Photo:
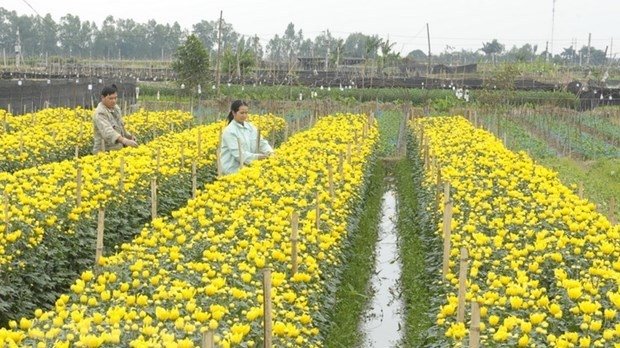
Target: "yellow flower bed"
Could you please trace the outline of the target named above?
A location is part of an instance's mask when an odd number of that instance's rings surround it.
[[[0,173],[0,280],[1,284],[11,284],[16,292],[0,298],[0,306],[11,306],[16,312],[21,313],[34,303],[27,298],[42,296],[41,292],[58,292],[58,286],[53,286],[67,281],[51,274],[59,271],[64,277],[93,264],[90,250],[94,250],[94,241],[98,207],[106,207],[106,229],[111,231],[106,242],[108,246],[118,244],[134,235],[138,227],[150,218],[150,203],[151,179],[156,177],[158,181],[159,201],[159,213],[183,205],[191,193],[191,182],[192,162],[196,161],[196,180],[199,186],[213,179],[216,173],[215,159],[219,133],[225,122],[219,122],[211,125],[196,127],[180,133],[166,135],[142,146],[70,160],[30,168],[13,173]],[[258,117],[254,124],[263,125],[264,133],[277,132],[282,123],[272,120],[275,116]],[[81,168],[81,203],[77,205],[77,187],[78,167]],[[0,314],[0,322],[12,317],[3,310]],[[31,285],[24,289],[19,289],[19,280]],[[124,163],[122,186],[120,164],[122,159]],[[200,151],[198,155],[198,142],[200,137]]]
[[[130,244],[124,244],[119,253],[102,259],[100,272],[86,271],[71,287],[71,292],[60,297],[52,311],[35,311],[35,318],[12,322],[10,330],[0,330],[0,341],[26,345],[85,346],[146,346],[191,347],[201,345],[202,330],[213,329],[217,346],[259,347],[262,341],[261,269],[272,268],[273,331],[275,347],[322,347],[320,331],[321,310],[340,263],[342,242],[347,236],[350,221],[360,204],[371,157],[378,138],[377,127],[371,127],[367,137],[362,137],[366,117],[359,115],[337,115],[323,118],[311,130],[295,135],[269,158],[244,168],[239,172],[207,185],[194,200],[172,214],[172,218],[155,220]],[[291,238],[290,217],[292,212],[299,212],[298,272],[291,277]],[[334,196],[330,197],[327,165],[333,168]],[[316,227],[315,198],[319,193],[321,225]],[[349,163],[347,159],[347,144],[353,144]],[[342,175],[337,171],[342,153]]]
[[[41,164],[63,160],[73,157],[77,146],[80,155],[86,155],[92,153],[93,136],[92,111],[79,108],[75,109],[59,108],[61,109],[46,109],[36,113],[12,117],[21,120],[13,125],[16,130],[10,133],[0,135],[0,171],[7,171],[11,172]],[[148,112],[142,110],[124,118],[128,132],[137,136],[138,140],[143,143],[156,137],[174,130],[186,129],[191,125],[192,117],[189,113],[180,111]]]
[[[191,171],[192,160],[196,160],[197,168],[215,164],[218,136],[225,122],[219,122],[211,125],[197,127],[178,133],[162,136],[151,142],[142,146],[88,156],[79,159],[48,164],[23,170],[13,173],[0,173],[0,190],[3,194],[2,201],[3,208],[8,206],[8,230],[5,215],[0,221],[0,265],[10,262],[13,258],[6,252],[13,249],[12,245],[18,241],[28,241],[26,247],[36,246],[43,237],[46,228],[54,226],[59,218],[77,221],[99,207],[124,200],[123,195],[141,188],[150,188],[150,181],[152,177],[164,178],[173,176],[182,171],[187,172]],[[267,137],[271,132],[280,131],[284,121],[275,121],[276,116],[266,116],[253,119],[254,123],[262,126]],[[82,169],[81,204],[76,205],[77,175],[78,167]],[[121,157],[124,162],[124,191],[119,191],[121,179],[120,166]],[[198,156],[198,145],[199,133],[201,140],[201,152]],[[28,231],[14,226],[28,226]]]
[[[26,130],[33,127],[43,126],[66,121],[75,117],[80,117],[93,112],[79,107],[74,109],[61,107],[57,108],[47,108],[36,112],[23,114],[24,115],[13,115],[4,110],[0,110],[0,134],[16,132]]]
[[[442,286],[447,294],[437,315],[437,323],[449,339],[449,346],[465,346],[469,325],[469,313],[463,323],[457,323],[459,250],[463,246],[469,251],[469,271],[467,277],[467,314],[471,300],[479,301],[481,309],[481,347],[611,347],[620,345],[620,323],[617,312],[620,308],[620,226],[612,226],[605,216],[596,211],[594,204],[578,197],[572,190],[561,183],[556,173],[536,164],[524,152],[514,153],[506,149],[500,141],[485,131],[475,128],[462,117],[443,117],[415,120],[411,127],[417,136],[422,125],[432,154],[437,160],[443,178],[451,183],[454,206],[452,224],[450,271]],[[426,186],[433,187],[436,182],[435,167],[426,173]],[[438,220],[437,233],[442,234],[442,225]]]

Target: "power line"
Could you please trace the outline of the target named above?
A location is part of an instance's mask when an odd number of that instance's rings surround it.
[[[41,17],[37,10],[35,9],[34,8],[30,3],[27,2],[29,1],[23,0],[22,0],[25,4],[29,6],[37,15],[37,16]]]

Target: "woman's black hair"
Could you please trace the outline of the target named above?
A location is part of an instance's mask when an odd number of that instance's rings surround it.
[[[103,97],[107,97],[109,95],[117,93],[117,87],[115,84],[114,84],[103,87],[101,94]]]
[[[233,112],[234,113],[238,112],[241,106],[248,106],[248,105],[245,101],[241,100],[234,100],[231,105],[231,109],[229,113],[227,118],[229,124],[234,118]]]

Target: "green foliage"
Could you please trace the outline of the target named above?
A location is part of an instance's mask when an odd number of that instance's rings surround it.
[[[95,210],[90,216],[74,221],[60,217],[58,223],[46,229],[43,239],[34,249],[22,245],[19,250],[24,250],[20,258],[29,261],[21,263],[15,262],[0,269],[0,284],[4,284],[0,291],[0,325],[5,325],[10,320],[18,319],[23,316],[30,317],[36,308],[49,309],[60,295],[68,290],[70,285],[78,278],[82,271],[93,267],[94,263],[97,228],[97,213]],[[118,246],[125,242],[129,242],[150,220],[150,188],[145,188],[124,193],[123,202],[110,204],[106,208],[105,230],[104,235],[105,255],[113,254]],[[163,216],[180,207],[184,206],[191,195],[191,174],[187,163],[182,173],[175,176],[158,178],[158,213]],[[197,169],[198,182],[203,183],[213,181],[216,176],[215,165]]]
[[[378,110],[374,112],[378,123],[380,137],[379,144],[379,156],[385,157],[394,155],[397,148],[398,141],[401,124],[404,120],[404,116],[402,112],[390,111],[382,111]]]
[[[364,89],[360,88],[352,89],[345,88],[341,89],[337,87],[320,89],[315,87],[295,86],[273,86],[261,85],[255,86],[247,85],[243,86],[237,85],[221,85],[220,92],[222,96],[251,100],[298,100],[301,92],[303,100],[310,100],[313,91],[316,95],[313,99],[324,100],[333,100],[353,103],[374,101],[400,103],[409,102],[416,106],[427,105],[429,100],[445,98],[456,100],[452,90],[439,90],[396,88],[372,88]],[[141,82],[140,87],[140,98],[154,96],[160,91],[160,98],[167,96],[176,97],[180,95],[178,88],[170,84],[152,83]],[[218,96],[210,87],[202,89],[203,97],[212,98]]]
[[[383,182],[384,170],[382,164],[378,163],[367,169],[370,175],[366,189],[365,199],[363,205],[357,212],[359,221],[352,229],[350,240],[344,252],[346,265],[342,272],[338,286],[335,292],[333,300],[335,304],[332,309],[327,311],[330,324],[325,334],[325,347],[359,347],[361,335],[358,330],[362,311],[368,300],[367,291],[367,286],[374,264],[374,251],[378,233],[378,228],[381,209],[381,204],[384,187]]]
[[[573,93],[556,91],[555,92],[545,91],[501,91],[489,89],[484,89],[480,90],[474,90],[470,92],[471,97],[474,102],[480,105],[492,106],[499,109],[504,108],[508,108],[514,106],[528,106],[539,105],[552,106],[564,108],[576,109],[579,104],[579,100]]]
[[[450,110],[455,107],[457,103],[457,99],[452,95],[449,97],[447,96],[443,98],[439,99],[433,99],[431,102],[431,108],[437,113],[441,114],[445,114]]]
[[[252,50],[245,48],[245,42],[242,38],[238,44],[235,50],[234,50],[229,47],[225,50],[222,59],[222,71],[231,75],[242,76],[246,74],[250,69],[256,65],[256,58]]]
[[[504,63],[497,68],[494,72],[492,77],[491,82],[497,89],[510,91],[515,89],[515,84],[516,80],[522,73],[519,65],[510,63]]]
[[[572,187],[577,193],[579,184],[582,183],[584,187],[584,196],[588,199],[596,203],[598,211],[603,214],[609,216],[610,214],[609,208],[611,199],[620,197],[620,159],[608,159],[586,162],[582,162],[565,157],[548,157],[539,159],[541,164],[546,167],[557,171],[560,179],[565,186]],[[617,219],[620,219],[620,205],[616,205],[614,213]]]
[[[190,35],[182,46],[179,47],[175,55],[175,59],[171,66],[177,75],[177,80],[179,84],[184,84],[186,89],[191,91],[195,91],[198,85],[205,86],[209,76],[209,55],[199,39],[194,35]]]
[[[419,156],[419,148],[408,130],[408,145],[407,158],[398,163],[394,169],[399,196],[398,217],[397,226],[400,244],[400,256],[403,264],[402,277],[402,292],[405,304],[405,323],[403,347],[445,347],[445,336],[438,332],[434,325],[443,293],[440,282],[442,255],[442,240],[435,230],[440,218],[436,212],[435,203],[435,191],[423,185],[424,175],[423,165]]]

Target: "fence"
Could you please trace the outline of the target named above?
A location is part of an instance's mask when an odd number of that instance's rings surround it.
[[[126,110],[128,105],[134,104],[136,100],[136,82],[132,80],[116,81],[108,79],[82,78],[74,79],[15,80],[0,80],[0,109],[8,110],[13,114],[22,114],[39,110],[48,107],[74,107],[79,106],[90,108],[97,105],[100,100],[100,94],[103,86],[115,83],[118,89],[119,105]]]

